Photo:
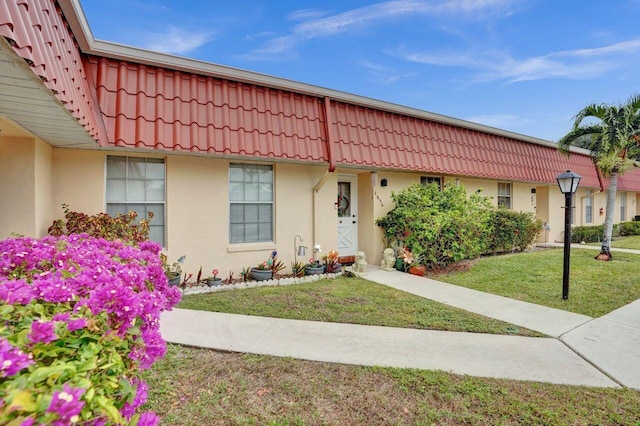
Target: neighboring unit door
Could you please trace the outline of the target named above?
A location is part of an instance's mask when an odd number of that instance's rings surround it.
[[[338,234],[337,243],[337,250],[340,256],[351,256],[355,255],[358,249],[357,244],[358,238],[357,231],[358,227],[357,222],[357,176],[350,176],[340,175],[338,178],[338,189],[337,210],[338,214],[337,223]]]

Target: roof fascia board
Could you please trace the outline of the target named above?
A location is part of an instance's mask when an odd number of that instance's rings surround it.
[[[476,131],[518,140],[548,147],[557,148],[557,143],[546,140],[422,110],[362,96],[249,71],[178,56],[156,52],[101,40],[95,39],[91,31],[81,6],[78,0],[57,0],[64,14],[82,51],[87,54],[138,63],[246,83],[294,92],[322,98],[328,97],[334,100],[365,107],[437,122]],[[586,155],[590,155],[590,151],[580,148],[571,147],[569,152]]]

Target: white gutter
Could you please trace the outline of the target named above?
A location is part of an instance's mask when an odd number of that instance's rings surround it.
[[[166,54],[95,39],[91,31],[81,6],[78,0],[58,0],[59,5],[75,36],[80,49],[86,54],[133,62],[192,73],[274,88],[322,98],[327,98],[347,103],[437,122],[544,146],[558,148],[556,143],[546,140],[434,113],[362,96],[249,71],[178,56]],[[590,151],[579,148],[571,147],[569,152],[588,155]]]

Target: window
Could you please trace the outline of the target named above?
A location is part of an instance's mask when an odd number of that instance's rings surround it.
[[[114,156],[108,155],[107,162],[106,197],[108,214],[113,216],[119,213],[124,214],[130,211],[135,211],[138,215],[138,220],[147,217],[148,212],[152,212],[154,216],[150,224],[149,236],[152,241],[156,241],[164,246],[165,228],[165,166],[164,159],[137,157]]]
[[[497,203],[499,207],[502,207],[507,209],[511,209],[512,187],[511,183],[506,183],[498,182],[498,194]]]
[[[433,183],[437,184],[442,191],[442,179],[441,177],[427,176],[422,176],[421,179],[421,185],[425,185],[425,186]]]
[[[626,219],[627,196],[625,192],[621,192],[620,195],[620,222],[625,221]]]
[[[588,223],[593,223],[593,190],[589,190],[589,191],[585,199],[585,222]]]
[[[230,164],[229,187],[230,213],[230,243],[268,242],[273,240],[273,169],[272,165],[236,164]]]

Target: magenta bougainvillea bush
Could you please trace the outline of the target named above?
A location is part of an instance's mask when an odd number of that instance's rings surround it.
[[[139,407],[146,401],[147,387],[138,374],[165,354],[166,347],[159,331],[160,314],[176,305],[180,299],[179,289],[168,286],[159,255],[161,248],[157,243],[141,242],[137,247],[118,241],[109,241],[80,234],[39,239],[11,238],[0,242],[0,424],[23,425],[103,425],[107,424],[154,425],[159,421],[153,412],[140,412]]]

